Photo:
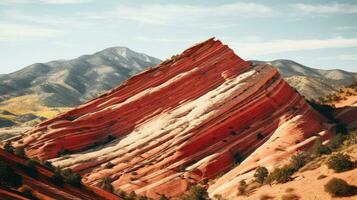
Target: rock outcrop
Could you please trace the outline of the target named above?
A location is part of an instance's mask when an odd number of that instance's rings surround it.
[[[297,150],[310,146],[318,137],[329,138],[327,120],[310,107],[308,103],[293,89],[285,82],[275,68],[267,64],[255,65],[241,59],[229,47],[214,39],[210,39],[188,49],[181,54],[173,57],[155,67],[136,75],[117,88],[88,103],[41,124],[25,135],[17,145],[24,146],[29,156],[44,159],[50,159],[54,165],[80,172],[84,176],[83,181],[91,185],[98,185],[99,181],[106,177],[111,177],[114,188],[154,197],[160,194],[175,196],[182,194],[192,184],[219,177],[215,184],[209,186],[210,195],[221,194],[228,196],[236,187],[242,177],[249,177],[256,166],[263,165],[270,168],[285,160]],[[69,155],[58,157],[59,152],[72,152]]]

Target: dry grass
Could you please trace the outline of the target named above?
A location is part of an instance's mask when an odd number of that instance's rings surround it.
[[[35,95],[27,95],[25,96],[15,97],[0,103],[0,110],[6,110],[17,115],[27,114],[28,113],[32,113],[36,115],[37,116],[48,118],[52,118],[56,116],[60,113],[70,110],[72,108],[66,107],[58,107],[56,108],[48,107],[41,105],[41,99],[39,96]],[[7,115],[4,118],[8,119],[12,117]],[[0,116],[1,117],[3,117],[3,115]]]

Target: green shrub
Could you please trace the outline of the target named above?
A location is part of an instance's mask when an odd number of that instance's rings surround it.
[[[62,149],[58,152],[57,157],[65,156],[63,155],[66,155],[74,153],[70,150],[66,149]]]
[[[108,162],[105,166],[106,169],[109,169],[114,167],[116,165],[110,162]]]
[[[80,187],[82,186],[81,177],[78,173],[74,173],[70,174],[67,178],[66,176],[65,182],[75,187],[81,188]]]
[[[54,170],[54,167],[50,161],[46,161],[42,163],[42,165],[51,170]]]
[[[351,196],[356,194],[356,187],[354,186],[349,185],[347,182],[341,179],[337,178],[333,178],[328,182],[326,183],[324,187],[326,192],[330,193],[333,196],[341,197],[346,196]]]
[[[334,169],[335,172],[342,172],[347,171],[353,169],[353,163],[350,158],[347,154],[339,153],[338,153],[331,156],[327,163],[329,169]]]
[[[255,174],[254,175],[255,179],[258,183],[262,184],[266,181],[265,180],[269,174],[269,172],[266,167],[258,167],[256,170]]]
[[[301,168],[308,162],[310,158],[308,154],[304,152],[301,152],[297,154],[292,156],[291,161],[291,165],[294,170],[297,171]]]
[[[321,140],[319,139],[318,141],[317,139],[312,148],[312,153],[317,156],[319,156],[325,154],[330,154],[331,152],[331,151],[327,146],[323,145]]]
[[[11,144],[10,142],[6,142],[3,147],[5,151],[6,151],[10,153],[14,153],[14,148]]]
[[[349,133],[348,132],[347,125],[345,123],[337,122],[336,127],[336,132],[337,134],[341,134],[345,135]]]
[[[54,185],[58,185],[56,186],[62,187],[64,183],[63,176],[62,178],[61,172],[59,168],[56,168],[55,171],[54,175],[51,177],[51,181]]]
[[[236,152],[234,155],[234,161],[236,165],[240,164],[243,160],[243,158],[239,152]]]
[[[34,195],[32,191],[32,189],[27,186],[21,186],[23,187],[19,188],[19,193],[20,191],[23,195],[32,200],[39,200],[39,198]]]
[[[110,134],[110,135],[107,136],[107,142],[110,142],[116,139],[116,137]]]
[[[114,189],[112,185],[112,179],[109,177],[105,177],[107,178],[102,179],[101,188],[107,191],[112,193]]]
[[[341,134],[337,134],[334,138],[332,138],[330,143],[329,145],[330,149],[334,151],[341,147],[346,139],[347,139],[347,136]]]
[[[238,187],[238,195],[244,195],[246,192],[247,185],[245,181],[246,180],[241,180]]]
[[[207,200],[209,199],[208,194],[205,188],[198,185],[194,185],[196,186],[192,186],[189,190],[188,193],[183,196],[183,199],[186,200]]]
[[[21,186],[22,184],[22,177],[16,173],[14,171],[7,163],[1,160],[0,161],[0,185],[6,187],[12,187],[17,188]]]
[[[281,168],[277,168],[271,173],[270,173],[266,179],[266,182],[270,184],[274,182],[275,180],[278,183],[285,183],[291,180],[292,180],[291,176],[294,172],[295,171],[293,167],[291,166],[286,165]]]
[[[135,191],[131,191],[127,197],[127,200],[135,200],[137,197],[137,193],[136,195]]]
[[[62,171],[62,175],[66,177],[71,176],[69,175],[73,174],[73,172],[71,168],[67,168],[63,170]]]

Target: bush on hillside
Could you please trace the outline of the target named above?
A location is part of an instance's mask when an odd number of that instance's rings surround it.
[[[326,183],[324,187],[326,192],[330,193],[333,196],[341,197],[346,196],[351,196],[356,194],[357,192],[356,187],[354,186],[349,185],[347,182],[341,179],[337,178],[333,178],[328,182]]]
[[[266,167],[258,167],[256,170],[255,174],[254,175],[255,179],[258,183],[262,184],[266,181],[265,180],[269,174],[269,172]]]
[[[292,156],[291,161],[291,165],[294,170],[297,171],[301,168],[309,161],[310,157],[307,153],[303,152],[301,152],[297,154]]]
[[[317,156],[320,156],[326,154],[330,154],[331,152],[331,151],[327,146],[323,145],[321,140],[319,139],[318,141],[317,139],[312,148],[312,153]]]
[[[341,134],[337,134],[336,136],[332,138],[330,144],[329,143],[329,148],[334,151],[341,147],[346,139],[347,139],[347,136]]]
[[[196,186],[192,186],[189,190],[188,193],[183,196],[183,199],[186,200],[207,200],[209,199],[208,194],[205,188],[201,186],[197,185],[194,185]]]
[[[78,188],[80,188],[82,186],[81,177],[78,173],[74,173],[70,174],[67,178],[66,176],[65,181],[66,183]]]
[[[275,181],[278,183],[285,183],[292,180],[291,176],[295,171],[293,167],[291,166],[286,165],[281,168],[277,168],[267,176],[266,181],[266,182],[270,184],[274,182]]]
[[[6,142],[3,147],[5,151],[6,151],[10,153],[14,153],[14,148],[11,144],[10,142]]]
[[[353,165],[354,165],[350,158],[347,154],[339,153],[332,155],[329,160],[328,159],[327,165],[329,169],[334,169],[335,172],[342,172],[347,171],[353,169]]]
[[[105,177],[104,179],[103,177],[101,184],[101,188],[109,192],[113,193],[114,189],[114,188],[112,184],[112,179],[109,177]]]

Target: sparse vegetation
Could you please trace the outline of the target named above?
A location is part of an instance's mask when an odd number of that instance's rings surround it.
[[[329,160],[328,159],[327,165],[329,169],[333,169],[336,172],[342,172],[347,171],[353,169],[353,162],[352,162],[350,157],[346,154],[341,153],[337,153],[337,154],[332,155]]]
[[[256,170],[255,174],[254,175],[255,179],[258,183],[262,184],[266,181],[265,180],[269,174],[269,172],[266,167],[258,167]]]
[[[183,196],[183,200],[207,200],[209,199],[208,194],[205,188],[201,186],[197,185],[194,186],[193,186],[189,189],[188,193]]]
[[[337,178],[333,178],[327,183],[326,183],[324,187],[326,192],[330,193],[333,196],[341,197],[346,196],[351,196],[357,194],[357,190],[355,186],[352,186],[350,185],[345,181],[341,179]]]
[[[102,179],[101,186],[101,188],[107,191],[112,193],[114,189],[112,185],[112,179],[109,177],[105,177],[107,178]]]
[[[75,187],[81,188],[80,187],[82,186],[81,177],[78,173],[74,173],[70,174],[67,178],[66,176],[65,182]]]
[[[330,154],[331,152],[331,151],[327,146],[323,145],[321,140],[319,138],[314,144],[312,148],[312,153],[316,156],[320,156],[324,154]]]
[[[61,149],[58,153],[57,157],[59,157],[70,154],[74,153],[70,150],[66,149]]]
[[[62,178],[61,172],[59,168],[56,168],[54,174],[51,178],[51,182],[56,185],[60,187],[62,187],[64,183],[63,176]]]
[[[234,155],[234,161],[236,165],[238,165],[243,161],[243,157],[241,156],[240,152],[236,152]]]
[[[300,152],[297,154],[292,156],[291,161],[291,165],[294,170],[294,171],[298,171],[301,168],[309,161],[310,157],[306,152]]]
[[[246,184],[245,180],[241,180],[238,187],[238,195],[245,195],[246,194],[247,182]]]
[[[106,169],[109,169],[114,167],[115,166],[112,162],[108,162],[105,166]]]
[[[292,180],[291,175],[295,172],[294,168],[288,165],[286,165],[281,168],[277,168],[272,172],[270,173],[266,179],[266,182],[270,184],[274,182],[275,181],[278,183],[285,183],[291,180]]]
[[[337,134],[333,139],[332,137],[330,144],[329,143],[329,148],[334,151],[335,151],[341,147],[346,139],[347,139],[347,136],[341,134]]]
[[[10,153],[14,153],[14,148],[11,144],[11,142],[6,142],[3,147],[5,151],[6,151]]]
[[[31,188],[27,186],[23,186],[19,188],[19,193],[20,191],[23,195],[32,200],[38,200],[39,198],[34,195]]]

